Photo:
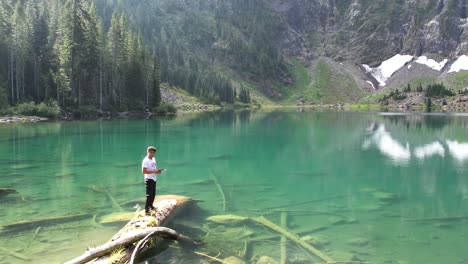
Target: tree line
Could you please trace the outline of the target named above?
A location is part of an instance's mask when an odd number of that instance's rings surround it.
[[[158,29],[158,33],[149,38],[147,33],[141,33],[133,18],[114,6],[103,6],[102,1],[82,0],[0,0],[0,109],[26,102],[55,104],[64,110],[86,112],[100,110],[119,111],[152,109],[159,106],[161,102],[160,82],[167,82],[171,85],[181,87],[193,94],[210,102],[219,103],[224,102],[233,103],[236,99],[234,88],[229,78],[203,63],[173,37],[168,37],[164,29],[155,25],[151,31]]]

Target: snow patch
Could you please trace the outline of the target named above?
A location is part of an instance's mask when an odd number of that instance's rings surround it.
[[[433,20],[429,21],[426,25],[427,26],[431,26],[440,24],[439,23],[439,22],[435,20]]]
[[[438,62],[432,59],[430,59],[425,56],[421,56],[417,58],[415,62],[421,64],[425,65],[435,70],[440,71],[445,65],[448,61],[449,60],[445,59],[440,62]]]
[[[447,72],[458,72],[461,70],[468,70],[468,56],[464,55],[462,55],[452,64],[450,70]]]
[[[372,68],[365,64],[363,66],[368,74],[369,73],[378,81],[380,86],[385,86],[388,79],[390,77],[397,71],[400,69],[413,59],[413,56],[409,55],[403,55],[397,54],[389,59],[382,62],[380,66],[375,68]]]
[[[417,158],[422,159],[427,158],[431,156],[436,155],[438,154],[439,156],[444,157],[445,155],[445,151],[441,143],[437,142],[432,142],[434,143],[427,144],[423,146],[415,148],[414,153]]]
[[[409,69],[411,69],[412,65],[411,64],[406,67]]]
[[[371,81],[365,81],[369,84],[370,84],[373,89],[376,90],[376,89],[374,85]]]

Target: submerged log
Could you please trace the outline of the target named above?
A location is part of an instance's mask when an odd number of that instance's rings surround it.
[[[134,242],[138,241],[156,230],[155,227],[162,227],[172,220],[183,208],[191,204],[193,200],[187,197],[174,195],[165,195],[163,196],[157,196],[153,205],[156,209],[154,213],[150,216],[146,216],[143,210],[136,214],[134,218],[130,221],[112,237],[110,241],[99,247],[107,249],[104,253],[98,257],[95,255],[86,257],[87,261],[89,261],[96,257],[93,263],[108,263],[111,259],[113,264],[128,263],[135,249]],[[123,249],[116,255],[111,255],[112,251],[106,251],[110,246],[114,246],[117,244]],[[135,234],[139,234],[138,239],[134,240],[126,238]],[[173,234],[164,228],[163,232],[159,232],[159,234]],[[178,235],[170,236],[170,238],[175,239],[179,237]],[[141,253],[143,253],[147,248],[143,248]],[[72,263],[84,263],[82,262],[69,262]],[[115,242],[120,240],[120,244]],[[154,235],[158,235],[157,231]],[[90,253],[85,253],[84,256]]]
[[[61,223],[77,221],[88,218],[92,218],[92,214],[77,214],[73,215],[70,215],[54,217],[40,219],[36,219],[27,221],[22,221],[2,226],[1,231],[6,233],[9,232],[16,232],[20,230],[35,228],[42,226],[48,226],[57,224]]]
[[[285,236],[295,242],[299,245],[306,249],[313,254],[318,257],[326,263],[335,263],[335,261],[317,249],[303,241],[295,234],[273,223],[264,217],[260,217],[252,218],[253,221],[261,224]]]
[[[8,188],[0,188],[0,197],[8,195],[9,194],[16,193],[18,192],[14,189]]]

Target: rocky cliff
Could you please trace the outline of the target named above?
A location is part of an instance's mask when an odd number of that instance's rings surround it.
[[[282,44],[283,49],[291,54],[298,55],[306,61],[312,58],[322,56],[331,57],[337,60],[350,60],[374,66],[398,53],[419,56],[427,53],[438,54],[444,57],[453,57],[468,53],[468,24],[467,13],[468,1],[464,0],[322,0],[271,0],[270,4],[272,9],[279,13],[287,25]]]

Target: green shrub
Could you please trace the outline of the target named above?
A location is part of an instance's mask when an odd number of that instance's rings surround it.
[[[43,102],[37,105],[33,102],[32,101],[18,104],[13,109],[13,114],[19,115],[30,116],[37,116],[53,118],[58,117],[60,113],[60,108],[57,103],[58,102],[51,100],[53,101],[48,101],[47,103]]]
[[[164,114],[169,113],[173,114],[177,112],[177,109],[174,104],[164,101],[163,100],[159,106],[153,109],[153,111],[159,113]]]
[[[46,103],[42,102],[37,106],[37,115],[43,117],[55,118],[59,116],[61,110],[58,104],[55,100],[51,100]]]
[[[0,79],[0,110],[4,110],[9,108],[8,99],[8,97],[5,89],[2,84],[2,82]]]
[[[29,102],[21,103],[15,106],[14,112],[19,115],[30,116],[38,115],[37,114],[38,109],[37,107],[33,101],[31,101]]]

